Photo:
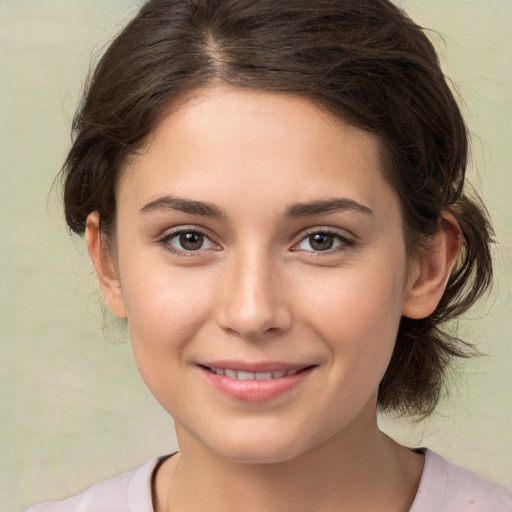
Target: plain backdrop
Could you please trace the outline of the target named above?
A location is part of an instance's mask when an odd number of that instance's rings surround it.
[[[70,122],[90,63],[136,11],[140,2],[129,0],[0,0],[0,459],[0,511],[11,512],[40,501],[68,496],[95,482],[145,462],[148,458],[177,449],[172,422],[145,388],[135,368],[124,327],[102,313],[102,303],[82,239],[68,235],[60,209],[58,187],[52,186],[70,143]],[[421,24],[436,31],[430,34],[441,55],[447,75],[453,79],[464,98],[463,108],[473,135],[474,158],[469,176],[486,202],[494,222],[499,242],[496,252],[496,284],[488,299],[470,313],[459,325],[463,338],[476,343],[486,357],[457,364],[451,375],[451,394],[431,419],[415,426],[381,418],[382,427],[409,446],[428,446],[455,463],[469,467],[488,478],[512,487],[512,353],[512,276],[512,172],[512,49],[511,44],[512,0],[400,0],[400,4]]]

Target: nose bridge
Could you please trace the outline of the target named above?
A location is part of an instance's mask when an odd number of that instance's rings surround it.
[[[246,250],[233,257],[226,270],[228,275],[225,281],[225,291],[220,309],[221,324],[224,328],[237,333],[241,336],[252,339],[260,337],[267,333],[285,330],[289,327],[291,316],[287,308],[284,297],[279,265],[267,251],[261,250]]]

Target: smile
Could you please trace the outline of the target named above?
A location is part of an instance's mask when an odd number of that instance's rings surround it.
[[[251,364],[235,363],[202,364],[198,366],[207,382],[215,390],[221,394],[237,401],[254,402],[263,402],[276,399],[281,396],[285,396],[293,390],[300,387],[310,376],[318,365],[297,366],[288,364],[272,363]]]
[[[213,367],[207,367],[211,372],[217,375],[225,376],[229,378],[240,380],[257,380],[259,381],[276,379],[294,375],[301,370],[300,369],[282,370],[263,372],[252,372],[230,369],[217,368]]]

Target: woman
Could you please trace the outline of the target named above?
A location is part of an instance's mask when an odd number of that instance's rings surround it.
[[[376,408],[421,418],[433,412],[439,398],[444,370],[452,357],[466,355],[471,349],[441,330],[444,323],[463,314],[487,288],[491,280],[490,228],[484,209],[464,192],[468,136],[460,112],[440,69],[435,52],[422,31],[396,7],[384,0],[304,2],[150,0],[110,46],[93,75],[75,122],[75,140],[64,167],[66,220],[73,231],[84,234],[105,298],[112,311],[127,321],[137,366],[152,393],[175,420],[180,453],[154,460],[134,472],[116,477],[64,502],[40,505],[32,510],[304,510],[335,511],[512,510],[512,493],[444,461],[431,451],[406,449],[378,431]]]

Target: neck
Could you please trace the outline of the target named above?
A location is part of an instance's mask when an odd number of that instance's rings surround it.
[[[156,512],[171,512],[215,510],[251,512],[255,511],[280,512],[284,510],[335,512],[356,510],[367,512],[380,511],[407,512],[412,504],[419,482],[423,466],[423,458],[399,445],[379,431],[376,422],[366,430],[349,429],[299,456],[287,461],[269,464],[247,464],[230,460],[200,445],[192,435],[177,425],[177,431],[181,449],[179,456],[169,459],[157,476],[156,487]]]

